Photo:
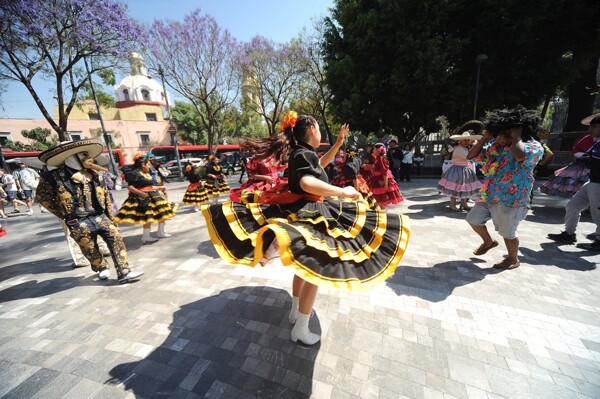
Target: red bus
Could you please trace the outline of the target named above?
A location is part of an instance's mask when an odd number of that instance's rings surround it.
[[[17,151],[2,149],[2,156],[7,164],[11,165],[11,168],[16,169],[16,161],[22,161],[29,166],[40,169],[45,165],[37,158],[41,151]],[[113,155],[117,168],[125,165],[125,159],[122,151],[118,149],[113,149],[112,151]],[[108,150],[104,149],[102,153],[108,153]]]
[[[180,159],[187,158],[205,158],[210,154],[208,145],[179,145],[178,147]],[[155,146],[150,149],[150,151],[153,155],[159,157],[164,157],[165,162],[176,159],[175,154],[174,146]],[[233,152],[240,151],[240,147],[239,144],[221,144],[217,146],[217,154],[228,152]]]
[[[206,158],[209,154],[209,150],[208,145],[179,145],[178,148],[179,152],[179,156],[181,159],[186,158]],[[151,153],[156,156],[161,156],[165,157],[165,162],[176,159],[175,154],[174,146],[155,146],[150,149]],[[217,156],[223,153],[240,151],[240,147],[239,144],[222,144],[217,146]],[[321,143],[320,147],[316,150],[320,153],[326,152],[330,147],[330,143]]]

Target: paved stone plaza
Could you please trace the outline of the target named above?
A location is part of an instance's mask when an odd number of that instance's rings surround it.
[[[396,274],[372,291],[358,293],[321,289],[310,326],[323,334],[322,342],[311,349],[291,343],[288,320],[292,274],[280,265],[252,268],[225,264],[217,257],[200,214],[184,205],[166,228],[174,236],[149,245],[141,246],[141,227],[122,227],[132,267],[146,272],[141,281],[127,285],[117,285],[114,269],[110,281],[100,281],[90,269],[73,269],[63,233],[56,218],[48,214],[17,215],[4,223],[10,235],[0,239],[0,397],[13,398],[241,398],[264,397],[293,398],[600,398],[600,254],[583,251],[571,246],[558,246],[544,238],[548,232],[561,232],[565,201],[538,193],[528,219],[521,224],[521,268],[500,272],[490,267],[504,255],[504,244],[477,258],[471,252],[480,242],[464,220],[466,214],[449,211],[446,200],[436,195],[436,180],[420,179],[400,185],[406,201],[389,211],[409,214],[412,221],[412,234],[408,250]],[[584,215],[577,235],[580,242],[595,230],[589,215]],[[186,184],[178,182],[169,184],[171,200],[180,201]],[[126,194],[125,190],[114,193],[120,205]]]

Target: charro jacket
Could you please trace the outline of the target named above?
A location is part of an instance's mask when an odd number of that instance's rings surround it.
[[[86,170],[91,176],[91,190],[87,192],[84,184],[77,183],[70,178],[75,173],[63,165],[51,171],[46,171],[41,174],[40,180],[36,194],[36,201],[54,215],[65,220],[103,213],[111,220],[114,218],[114,212],[108,189],[105,184],[103,179],[99,172],[91,170]]]

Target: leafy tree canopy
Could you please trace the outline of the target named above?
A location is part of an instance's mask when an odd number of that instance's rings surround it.
[[[187,102],[175,101],[175,106],[171,110],[173,116],[173,120],[177,126],[178,131],[178,135],[191,144],[207,144],[207,136],[206,132],[201,125],[200,115],[195,106]]]
[[[472,117],[477,66],[475,60],[478,54],[486,54],[488,59],[480,65],[479,116],[487,109],[522,104],[532,109],[596,66],[600,53],[600,33],[597,22],[600,18],[600,2],[588,0],[538,0],[527,2],[512,0],[499,3],[491,0],[462,0],[447,2],[428,0],[337,0],[326,25],[324,50],[327,64],[327,81],[333,93],[333,106],[339,117],[365,133],[381,130],[397,135],[401,141],[410,141],[422,127],[429,131],[437,127],[436,116],[447,115],[451,125],[455,126]]]
[[[43,151],[54,146],[59,142],[58,138],[50,129],[38,127],[30,130],[22,130],[21,134],[30,141],[28,143],[24,143],[17,141],[7,141],[4,146],[5,147],[15,151],[24,151],[28,150],[33,151]]]

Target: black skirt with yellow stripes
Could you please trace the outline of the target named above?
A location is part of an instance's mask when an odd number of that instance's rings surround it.
[[[200,205],[208,201],[208,193],[206,188],[202,186],[200,182],[196,183],[190,183],[184,195],[182,200],[182,204],[187,205]]]
[[[322,203],[302,199],[291,204],[226,203],[215,205],[204,205],[202,209],[212,241],[220,257],[227,262],[252,266],[258,265],[268,247],[276,240],[282,264],[293,268],[296,274],[313,284],[351,290],[369,289],[380,283],[393,274],[406,250],[410,233],[409,218],[403,215],[393,214],[378,209],[370,210],[368,202],[327,197]]]
[[[140,198],[139,195],[131,193],[122,205],[114,219],[115,222],[121,224],[136,224],[161,223],[168,219],[174,218],[177,206],[168,201],[167,197],[159,190],[148,192],[148,198]]]

